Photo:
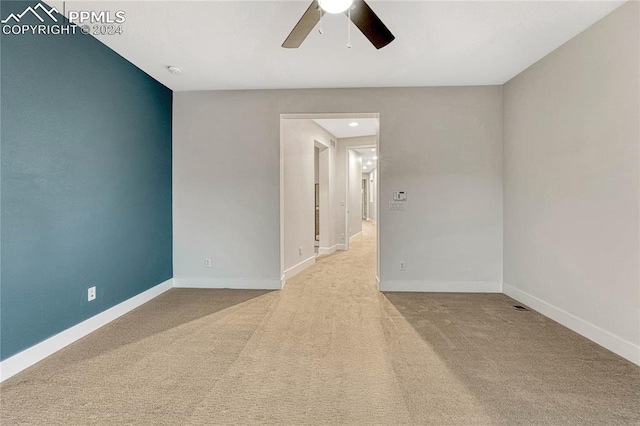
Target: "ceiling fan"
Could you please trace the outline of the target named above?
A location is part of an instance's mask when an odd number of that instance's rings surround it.
[[[321,19],[325,13],[337,14],[340,13],[345,13],[358,28],[377,49],[384,47],[393,41],[395,37],[364,0],[313,0],[311,4],[298,22],[282,45],[285,48],[298,48]]]

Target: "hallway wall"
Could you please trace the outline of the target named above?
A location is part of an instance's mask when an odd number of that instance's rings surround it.
[[[207,276],[208,286],[247,286],[272,288],[280,279],[280,226],[279,165],[280,113],[380,113],[380,206],[388,205],[394,190],[406,190],[409,195],[405,211],[391,211],[384,207],[377,215],[380,222],[380,289],[387,290],[499,291],[502,278],[502,88],[497,86],[471,87],[223,91],[177,92],[174,96],[174,269],[176,279]],[[204,269],[202,261],[209,254],[215,267]],[[399,260],[406,261],[406,271],[398,271]]]
[[[372,220],[377,221],[377,195],[378,197],[377,190],[377,168],[369,172],[369,195],[368,199],[369,207],[369,219]]]
[[[354,150],[349,150],[348,153],[349,162],[348,179],[348,205],[348,232],[350,238],[362,232],[362,155]]]
[[[370,216],[370,208],[369,204],[371,184],[370,181],[371,177],[370,176],[370,172],[368,173],[363,173],[362,175],[362,179],[366,184],[366,198],[364,202],[366,203],[365,210],[366,215],[365,215],[368,220]]]
[[[315,197],[314,192],[315,174],[314,160],[315,140],[327,147],[320,155],[319,160],[326,157],[327,161],[319,161],[319,165],[326,164],[329,168],[325,171],[320,166],[318,172],[318,178],[322,180],[329,180],[329,185],[324,185],[321,201],[328,204],[325,209],[328,213],[332,213],[330,197],[333,192],[333,177],[329,169],[334,168],[335,156],[335,148],[331,147],[331,140],[337,141],[336,138],[310,119],[284,119],[282,123],[282,150],[284,181],[283,193],[284,201],[284,271],[289,270],[302,262],[312,262],[315,257]],[[324,231],[328,236],[332,234],[332,230],[328,226]],[[336,244],[330,239],[329,244]],[[298,251],[302,246],[302,254]]]
[[[329,144],[327,148],[320,151],[319,160],[320,198],[320,231],[319,254],[328,254],[338,249],[338,239],[336,235],[336,196],[337,188],[336,169],[338,168],[337,161],[337,139],[333,135],[329,134]],[[333,147],[330,141],[334,142]]]

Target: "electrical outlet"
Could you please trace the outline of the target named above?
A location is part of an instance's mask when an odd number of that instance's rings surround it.
[[[96,288],[95,286],[88,288],[88,301],[92,301],[96,299]]]
[[[206,258],[205,261],[205,266],[206,268],[210,268],[212,264],[211,260],[210,258]]]
[[[404,271],[406,268],[405,261],[400,261],[399,264],[399,269],[400,271]]]
[[[303,251],[302,247],[299,247],[299,255],[302,255]]]

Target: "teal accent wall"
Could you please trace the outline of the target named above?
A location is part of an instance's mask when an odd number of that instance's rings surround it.
[[[172,248],[171,139],[172,91],[161,84],[91,36],[78,33],[74,35],[2,35],[0,41],[0,117],[1,121],[0,220],[0,359],[5,359],[144,291],[172,277]],[[2,20],[12,13],[20,13],[30,4],[35,6],[37,2],[2,2],[0,8]],[[87,288],[97,286],[97,300],[87,302]],[[22,23],[38,23],[26,15]]]

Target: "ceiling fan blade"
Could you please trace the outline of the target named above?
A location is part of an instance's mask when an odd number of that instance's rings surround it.
[[[351,20],[378,50],[384,47],[393,41],[395,37],[364,0],[355,0],[350,15]],[[349,10],[344,13],[348,15]]]
[[[317,0],[314,0],[302,16],[287,38],[281,46],[285,48],[298,48],[317,24],[322,16],[325,12],[320,8]]]

